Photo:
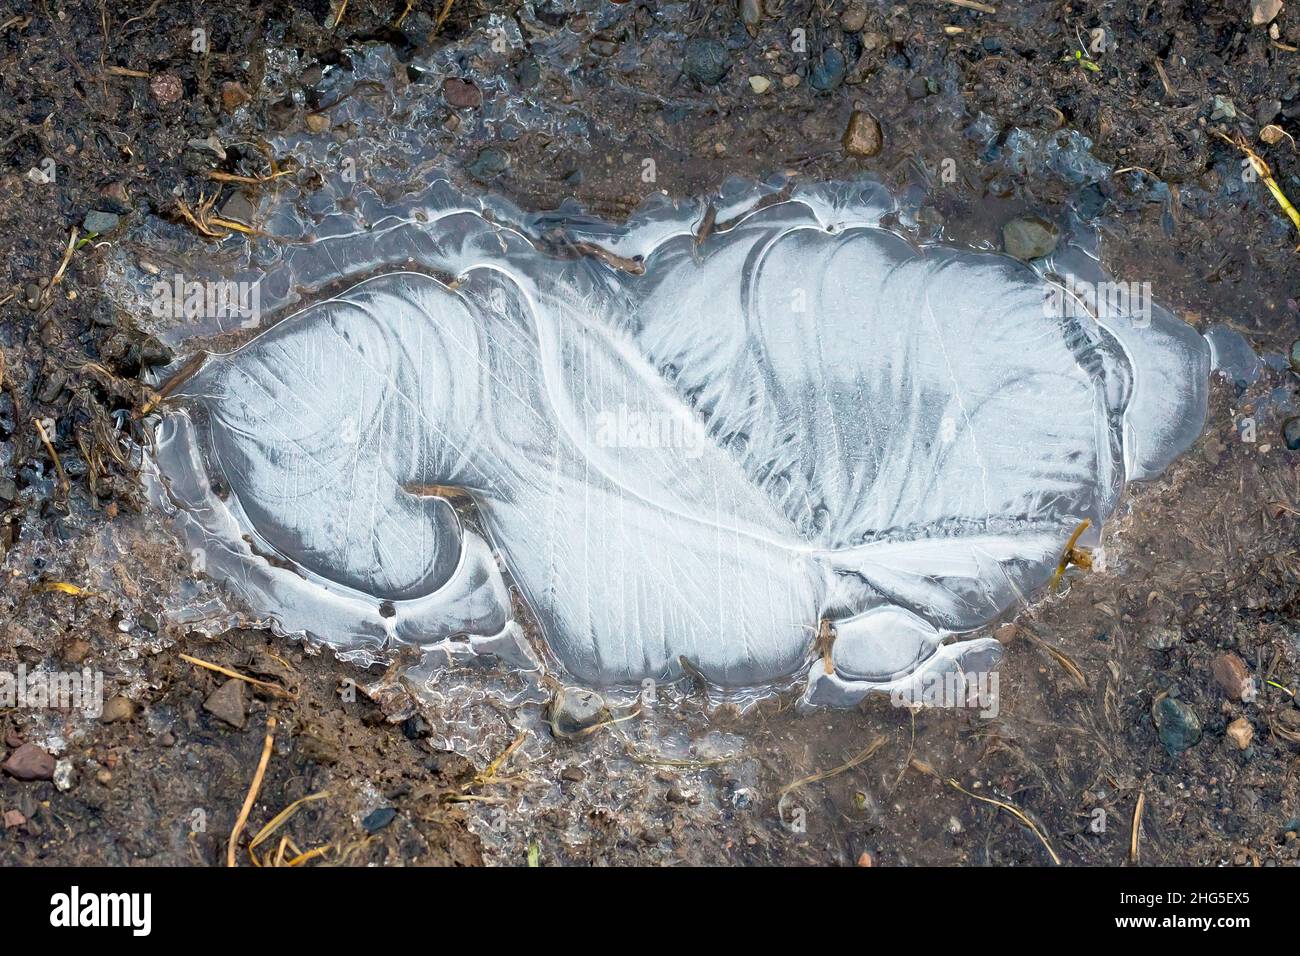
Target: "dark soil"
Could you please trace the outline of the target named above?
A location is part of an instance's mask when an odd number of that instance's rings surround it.
[[[0,862],[220,864],[275,714],[275,748],[239,848],[294,800],[323,791],[255,850],[259,858],[321,863],[636,862],[765,862],[1049,864],[1043,842],[1009,813],[968,793],[1012,804],[1030,816],[1064,864],[1127,862],[1141,798],[1140,863],[1277,865],[1300,859],[1298,648],[1300,479],[1268,390],[1296,391],[1293,373],[1269,370],[1253,387],[1217,381],[1210,424],[1198,445],[1159,482],[1132,487],[1126,508],[1105,528],[1106,563],[998,632],[1008,643],[997,719],[906,712],[872,700],[857,712],[794,715],[781,698],[741,715],[683,700],[682,723],[743,741],[743,766],[638,764],[613,732],[560,742],[538,728],[492,779],[475,779],[515,735],[506,723],[453,754],[447,714],[410,698],[400,682],[246,629],[210,641],[160,620],[159,580],[173,580],[188,556],[147,511],[125,438],[146,444],[139,413],[150,397],[141,375],[173,357],[101,291],[107,252],[135,226],[184,222],[178,206],[220,189],[219,208],[240,189],[208,175],[265,171],[257,145],[267,135],[310,122],[322,68],[343,68],[362,45],[389,45],[402,63],[450,47],[471,83],[431,92],[454,101],[430,144],[452,176],[539,210],[571,197],[603,217],[621,218],[656,189],[677,197],[705,195],[731,176],[833,179],[873,174],[896,188],[924,189],[928,221],[952,240],[997,249],[1003,221],[1027,211],[1065,226],[1070,209],[1097,225],[1110,272],[1142,282],[1198,328],[1224,323],[1244,333],[1259,352],[1287,352],[1300,327],[1296,232],[1261,182],[1242,175],[1242,153],[1212,133],[1241,136],[1270,164],[1279,188],[1300,202],[1300,160],[1291,141],[1260,142],[1266,124],[1300,135],[1300,8],[1282,11],[1276,37],[1250,22],[1249,2],[995,3],[996,15],[935,3],[767,2],[751,37],[737,4],[480,3],[417,3],[397,27],[405,2],[353,0],[332,30],[328,3],[12,3],[0,15],[0,255],[9,271],[0,288],[0,670],[92,667],[105,673],[106,695],[130,698],[133,713],[111,723],[18,708],[0,712],[3,751],[31,740],[71,764],[59,783],[0,779]],[[239,730],[202,706],[225,679],[181,653],[290,690],[248,684],[246,724]],[[1192,748],[1171,755],[1158,739],[1151,706],[1168,695],[1191,705],[1204,730]],[[1212,675],[1211,661],[1228,650],[1241,657],[1260,690],[1253,703],[1231,699]],[[840,140],[855,108],[878,118],[885,146],[871,159],[846,155]],[[1081,179],[1059,161],[1066,132],[1078,130],[1110,173]],[[885,743],[861,764],[777,798],[788,783],[842,765],[880,735]],[[554,123],[499,121],[491,100],[517,96]],[[119,224],[64,253],[92,210],[121,217]],[[484,31],[503,23],[529,27],[502,51],[484,45]],[[1225,734],[1238,716],[1251,723],[1254,743],[1240,750]],[[200,144],[220,131],[225,159]],[[756,95],[747,78],[762,75],[772,88]],[[393,82],[422,82],[415,67]]]

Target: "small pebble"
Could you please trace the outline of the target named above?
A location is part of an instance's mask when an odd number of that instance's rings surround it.
[[[1291,417],[1284,422],[1282,430],[1283,439],[1288,449],[1293,450],[1300,450],[1300,417]]]
[[[182,81],[174,73],[162,73],[153,77],[150,82],[150,89],[154,98],[159,104],[166,105],[176,102],[183,96],[184,92]]]
[[[103,723],[111,723],[128,720],[134,715],[134,705],[131,700],[121,695],[117,695],[109,699],[105,704],[100,718]]]
[[[35,744],[25,743],[18,747],[9,757],[0,768],[16,779],[23,781],[52,780],[56,762],[54,757]]]
[[[1216,656],[1211,663],[1211,670],[1215,680],[1231,699],[1240,700],[1247,695],[1253,684],[1249,670],[1244,662],[1236,653],[1225,652]]]
[[[1187,750],[1200,740],[1202,731],[1200,719],[1189,705],[1172,697],[1164,697],[1154,705],[1152,715],[1161,740],[1171,755]]]
[[[73,766],[71,760],[61,759],[56,762],[52,776],[52,780],[57,790],[64,793],[73,787]]]
[[[1250,746],[1254,736],[1254,730],[1252,725],[1245,717],[1240,717],[1229,724],[1226,730],[1227,737],[1235,744],[1238,749],[1243,750]]]
[[[387,827],[395,819],[396,809],[385,807],[377,809],[365,817],[362,822],[363,828],[369,833],[374,834]]]
[[[510,166],[510,156],[502,150],[494,147],[486,147],[480,151],[478,155],[468,168],[469,173],[475,178],[482,181],[490,180],[503,173]]]
[[[483,94],[474,83],[469,81],[455,78],[449,78],[444,83],[442,92],[445,100],[451,107],[473,109],[480,107],[483,101]]]
[[[855,4],[850,5],[841,15],[840,22],[841,29],[848,33],[854,33],[862,31],[865,26],[867,18],[867,13],[865,5]]]
[[[1022,217],[1010,221],[1003,226],[1003,241],[1006,252],[1015,257],[1026,261],[1049,255],[1056,247],[1059,236],[1055,226],[1040,217]]]
[[[560,737],[568,737],[576,735],[598,723],[606,715],[606,704],[602,696],[595,692],[575,687],[565,687],[560,689],[552,700],[549,711],[549,718],[553,733]]]
[[[232,677],[210,694],[203,704],[203,709],[229,725],[242,730],[246,724],[247,714],[244,692],[244,682]]]
[[[842,141],[845,152],[853,156],[868,157],[877,155],[882,147],[882,135],[879,123],[873,116],[863,111],[855,111],[851,116]]]
[[[821,92],[829,92],[839,87],[842,83],[845,77],[847,66],[844,56],[838,49],[831,47],[825,50],[814,66],[809,77],[809,83],[815,89]]]
[[[1228,119],[1227,120],[1235,119],[1237,116],[1235,105],[1232,100],[1216,94],[1213,99],[1212,111],[1210,118],[1213,121]]]
[[[705,85],[715,85],[721,81],[730,68],[730,54],[725,45],[716,40],[705,38],[694,38],[686,42],[684,51],[683,72],[688,76]]]
[[[120,217],[115,213],[96,210],[88,213],[83,221],[83,227],[87,233],[93,233],[99,235],[104,235],[116,228],[120,221]]]
[[[749,76],[749,86],[754,93],[761,95],[767,92],[771,87],[771,82],[767,77],[760,75]]]
[[[1269,24],[1276,18],[1283,8],[1283,0],[1252,0],[1251,5],[1252,19],[1252,25],[1259,26]]]

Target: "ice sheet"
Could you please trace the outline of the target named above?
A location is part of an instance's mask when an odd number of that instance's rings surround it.
[[[538,666],[515,628],[507,584],[515,586],[537,620],[553,662],[573,678],[598,686],[680,676],[685,661],[718,685],[751,687],[784,678],[809,665],[820,620],[835,625],[831,673],[818,658],[809,669],[811,701],[846,705],[873,689],[894,689],[933,668],[995,661],[998,646],[988,638],[952,643],[1033,594],[1049,577],[1072,531],[1086,518],[1098,526],[1113,511],[1127,477],[1155,476],[1200,433],[1205,414],[1209,350],[1201,336],[1158,307],[1146,316],[1056,308],[1060,290],[1031,268],[1007,257],[935,245],[918,247],[880,225],[892,202],[881,188],[857,183],[740,196],[722,204],[701,242],[702,206],[661,204],[623,226],[583,223],[543,234],[538,222],[513,226],[448,193],[418,214],[296,250],[279,268],[310,285],[381,266],[396,267],[287,317],[230,354],[212,356],[178,394],[183,404],[163,425],[158,459],[191,538],[223,556],[210,564],[255,608],[289,632],[306,632],[337,646],[404,644],[461,648],[463,634],[521,666]],[[473,500],[478,527],[466,523],[454,505]]]

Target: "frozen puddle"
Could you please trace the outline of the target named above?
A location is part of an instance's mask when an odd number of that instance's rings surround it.
[[[1205,414],[1210,352],[1202,336],[1156,306],[1140,317],[1115,309],[1060,308],[1060,287],[1006,256],[911,243],[880,225],[893,203],[880,187],[858,184],[735,196],[707,213],[703,204],[652,206],[624,227],[523,216],[510,225],[485,205],[439,187],[418,211],[290,249],[263,282],[271,300],[362,273],[371,276],[276,323],[232,353],[212,356],[180,388],[160,431],[158,461],[188,540],[209,555],[206,567],[285,633],[306,633],[342,649],[414,644],[460,654],[492,652],[523,668],[548,667],[595,686],[672,679],[693,668],[719,686],[758,687],[807,671],[810,702],[847,705],[873,689],[896,690],[938,669],[987,670],[999,657],[995,639],[965,637],[1043,586],[1081,521],[1098,526],[1114,510],[1126,480],[1154,477],[1199,435]],[[533,650],[512,608],[512,590],[524,601],[546,644]],[[817,635],[823,619],[834,627],[828,667]]]

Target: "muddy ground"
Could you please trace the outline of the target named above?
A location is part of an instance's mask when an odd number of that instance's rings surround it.
[[[163,593],[187,573],[189,557],[145,505],[129,443],[146,441],[140,412],[152,400],[141,376],[173,356],[101,291],[106,259],[143,222],[186,224],[182,211],[219,189],[218,210],[249,184],[211,179],[265,173],[259,141],[286,129],[320,124],[319,77],[367,47],[386,46],[406,68],[394,83],[428,82],[419,64],[448,55],[475,91],[432,84],[429,147],[465,189],[491,188],[534,210],[571,197],[603,217],[623,217],[655,189],[677,197],[706,195],[730,176],[830,179],[872,174],[898,189],[923,189],[929,225],[954,241],[1000,249],[1002,223],[1021,214],[1094,223],[1112,273],[1143,282],[1197,328],[1227,324],[1263,352],[1287,353],[1300,325],[1296,231],[1228,138],[1242,137],[1270,166],[1279,189],[1300,200],[1300,160],[1289,137],[1260,139],[1264,126],[1300,132],[1300,8],[1286,7],[1271,27],[1252,24],[1249,2],[1018,3],[992,13],[941,2],[608,3],[351,0],[336,26],[328,3],[13,3],[0,12],[0,351],[0,668],[102,671],[109,705],[102,719],[19,707],[0,711],[0,745],[14,770],[0,779],[0,862],[220,865],[276,718],[265,777],[234,849],[238,863],[643,863],[1116,864],[1282,865],[1300,857],[1298,598],[1299,461],[1280,436],[1296,377],[1279,367],[1252,383],[1216,380],[1210,422],[1199,443],[1159,481],[1133,486],[1103,535],[1106,561],[996,630],[1007,643],[997,716],[897,709],[877,699],[852,712],[797,714],[783,695],[742,713],[685,686],[648,714],[570,741],[553,738],[535,705],[410,694],[401,667],[363,669],[251,629],[205,638],[165,615]],[[1164,746],[1151,710],[1171,697],[1191,707],[1202,733],[1185,751]],[[848,154],[840,143],[854,109],[878,118],[884,147],[870,158]],[[1212,663],[1233,653],[1259,689],[1253,700],[1236,700]],[[517,122],[491,111],[497,96],[529,104]],[[287,822],[247,847],[279,811],[310,795]],[[1091,140],[1091,157],[1070,145],[1069,130]],[[485,33],[514,23],[495,47]]]

